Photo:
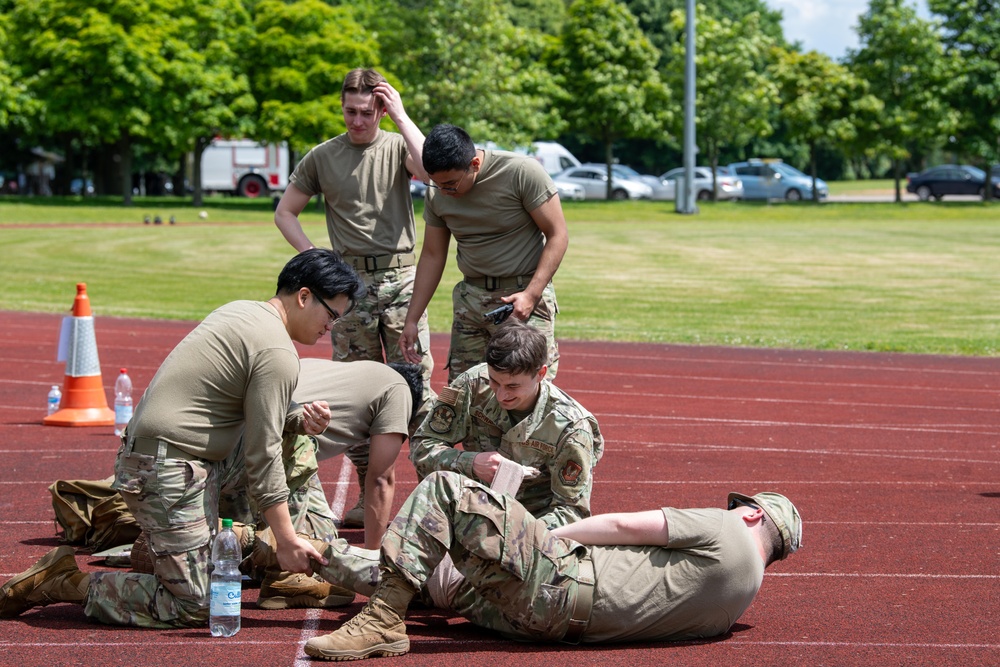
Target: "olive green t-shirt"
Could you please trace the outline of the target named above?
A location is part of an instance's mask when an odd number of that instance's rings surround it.
[[[526,275],[535,272],[546,239],[529,214],[557,193],[554,183],[537,160],[510,152],[486,150],[481,168],[471,189],[460,197],[446,196],[430,188],[425,202],[424,217],[427,226],[446,228],[456,240],[458,267],[464,275],[475,278],[484,276],[497,277]]]
[[[412,408],[412,394],[406,382],[400,374],[385,364],[366,360],[343,362],[314,358],[303,358],[301,362],[299,381],[292,399],[299,404],[320,400],[328,401],[332,415],[328,428],[317,439],[319,446],[317,460],[324,460],[343,453],[352,446],[368,442],[371,435],[394,433],[406,435]]]
[[[276,309],[266,302],[237,301],[223,306],[213,312],[178,344],[162,363],[139,402],[128,428],[130,435],[162,439],[191,454],[210,461],[223,461],[232,452],[245,429],[245,453],[249,491],[263,510],[287,499],[288,493],[282,461],[282,432],[286,422],[286,414],[299,373],[298,354]]]
[[[717,508],[685,509],[663,508],[668,528],[668,546],[591,547],[596,581],[591,619],[583,637],[582,642],[662,641],[718,636],[728,631],[750,605],[762,583],[764,566],[752,535],[738,514]]]
[[[402,135],[380,130],[375,140],[368,144],[352,144],[344,133],[313,148],[299,162],[289,180],[301,191],[310,196],[322,194],[325,201],[327,226],[333,249],[346,255],[382,255],[414,252],[415,224],[409,186],[410,175],[404,164],[409,151]]]

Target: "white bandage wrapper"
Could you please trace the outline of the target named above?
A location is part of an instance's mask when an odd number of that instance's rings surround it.
[[[446,553],[444,557],[426,584],[427,591],[436,607],[450,610],[452,601],[464,577],[455,567],[450,555]],[[540,473],[537,469],[519,464],[506,458],[500,460],[498,469],[490,486],[493,490],[513,497],[519,489],[523,479],[537,477]]]

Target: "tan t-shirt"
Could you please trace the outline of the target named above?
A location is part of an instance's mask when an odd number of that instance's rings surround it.
[[[537,160],[510,152],[485,150],[481,169],[471,190],[460,197],[448,197],[429,188],[425,204],[424,218],[427,225],[446,228],[456,238],[458,267],[464,275],[471,277],[501,277],[531,274],[536,270],[546,239],[529,214],[557,193],[554,183]]]
[[[764,566],[751,534],[738,514],[715,508],[681,510],[663,507],[669,534],[667,547],[591,547],[596,579],[593,611],[582,642],[665,641],[717,636],[726,632],[751,604],[762,582]]]
[[[321,400],[328,402],[333,415],[326,431],[317,438],[319,445],[317,459],[324,460],[343,453],[349,448],[369,441],[371,435],[391,433],[407,434],[412,407],[412,394],[406,382],[399,373],[382,363],[371,361],[340,362],[315,358],[303,358],[298,385],[292,399],[298,404]]]
[[[380,131],[371,144],[352,144],[344,133],[313,148],[300,160],[289,180],[301,191],[310,196],[322,194],[325,201],[327,226],[333,249],[343,254],[354,255],[382,255],[414,252],[415,224],[409,186],[410,175],[405,166],[408,149],[402,135]]]
[[[139,402],[129,426],[130,435],[162,439],[193,455],[212,461],[223,461],[232,451],[245,429],[245,456],[250,493],[262,509],[286,500],[288,493],[282,461],[282,435],[287,409],[300,372],[298,355],[277,310],[267,302],[237,301],[221,307],[213,312],[178,344],[163,362]]]

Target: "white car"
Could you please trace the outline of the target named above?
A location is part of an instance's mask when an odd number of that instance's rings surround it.
[[[584,187],[587,199],[607,199],[607,173],[605,166],[583,166],[569,168],[553,176],[553,181],[564,181]],[[613,172],[611,198],[616,200],[635,199],[652,199],[653,191],[651,187],[643,183],[623,178]]]
[[[742,181],[728,171],[726,167],[718,167],[716,173],[717,188],[716,195],[716,200],[734,200],[744,198],[744,189]],[[694,167],[693,186],[697,200],[711,200],[712,184],[712,173],[710,167]],[[682,166],[666,172],[660,176],[660,180],[669,191],[668,199],[675,199],[679,188],[678,181],[683,182],[685,170]]]
[[[553,180],[557,189],[561,201],[582,201],[586,199],[586,192],[583,187],[575,183],[563,180]]]
[[[628,166],[619,164],[612,164],[612,171],[613,175],[619,177],[643,183],[649,186],[652,190],[652,200],[660,200],[671,199],[670,192],[660,179],[652,175],[645,175]],[[605,165],[599,165],[591,162],[588,166],[599,166],[603,168]]]

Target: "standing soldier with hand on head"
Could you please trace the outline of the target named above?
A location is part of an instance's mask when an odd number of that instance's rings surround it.
[[[313,196],[321,194],[325,202],[327,226],[332,247],[358,271],[365,283],[366,294],[354,311],[336,323],[331,336],[335,361],[363,360],[405,362],[398,343],[410,303],[416,273],[414,251],[416,231],[410,191],[410,176],[427,181],[422,164],[423,134],[406,113],[399,94],[376,70],[358,68],[348,73],[343,84],[341,96],[346,132],[313,148],[297,165],[275,213],[275,223],[287,241],[299,251],[314,246],[305,234],[298,217]],[[415,351],[409,361],[422,365],[424,382],[424,406],[420,407],[411,429],[419,424],[435,396],[429,384],[433,367],[425,304],[415,318]],[[344,525],[363,526],[364,499],[362,495],[356,507],[346,513]],[[399,134],[380,130],[379,123],[387,114],[400,130]],[[359,471],[359,481],[363,495],[366,483]]]

